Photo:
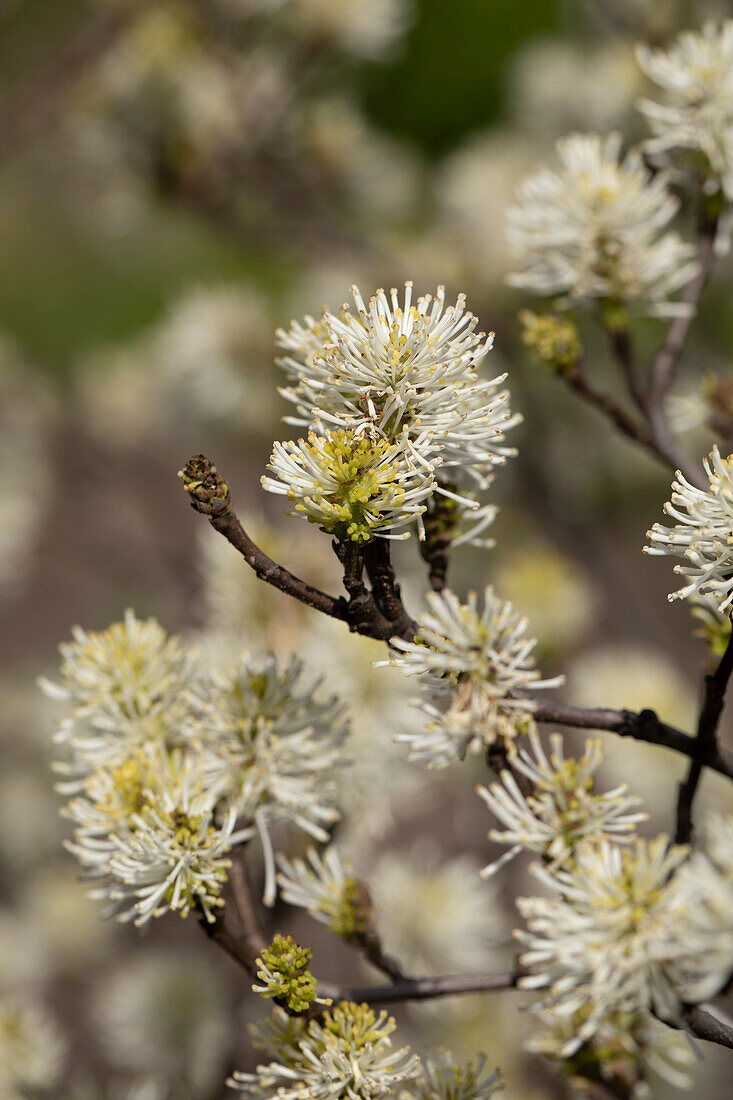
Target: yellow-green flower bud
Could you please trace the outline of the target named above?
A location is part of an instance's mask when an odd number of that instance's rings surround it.
[[[528,310],[522,310],[518,316],[523,327],[522,341],[538,361],[554,370],[561,372],[567,371],[576,365],[582,355],[582,347],[577,329],[572,321],[550,313],[538,315]]]
[[[316,981],[309,971],[309,965],[312,955],[311,949],[300,946],[290,936],[286,937],[278,933],[268,948],[262,952],[262,957],[255,960],[259,968],[256,975],[264,984],[260,986],[254,984],[252,989],[265,998],[276,998],[294,1012],[305,1012],[316,998]]]

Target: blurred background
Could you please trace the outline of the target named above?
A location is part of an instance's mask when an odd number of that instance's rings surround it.
[[[175,473],[190,454],[204,450],[226,472],[238,511],[266,550],[314,583],[338,588],[337,564],[319,532],[285,521],[280,503],[258,489],[273,438],[289,438],[273,355],[274,328],[327,305],[337,310],[355,281],[365,294],[412,279],[421,294],[445,282],[450,300],[464,290],[483,327],[497,331],[492,373],[508,371],[513,404],[525,417],[510,439],[521,451],[496,480],[495,550],[456,552],[451,584],[461,592],[491,581],[531,617],[543,671],[567,673],[566,698],[581,704],[653,708],[678,727],[691,729],[707,652],[685,607],[666,603],[672,569],[640,551],[668,493],[669,477],[528,360],[518,338],[517,309],[532,302],[507,287],[503,218],[517,183],[567,131],[622,129],[631,143],[644,133],[633,104],[645,87],[632,53],[635,41],[659,42],[730,7],[702,0],[238,0],[0,0],[0,998],[19,996],[32,1007],[48,1085],[55,1097],[220,1100],[227,1072],[253,1063],[243,1024],[263,1011],[244,978],[190,922],[165,919],[144,936],[100,920],[65,852],[50,768],[56,708],[39,694],[34,678],[55,672],[57,646],[75,622],[100,630],[129,606],[202,644],[309,654],[307,662],[355,702],[355,776],[340,840],[374,891],[386,944],[417,974],[488,968],[511,958],[512,898],[530,888],[524,868],[514,867],[496,884],[479,884],[475,872],[497,853],[485,838],[491,822],[473,790],[487,776],[478,761],[433,774],[411,767],[387,738],[405,723],[405,684],[369,667],[378,651],[258,586],[233,551],[188,510]],[[546,1068],[520,1051],[525,1022],[514,993],[400,1010],[405,1036],[417,1046],[442,1042],[463,1055],[482,1050],[506,1072],[511,1100],[566,1095]],[[725,380],[733,356],[732,262],[722,263],[694,328],[673,407],[693,455],[709,451],[711,379]],[[652,812],[651,831],[670,830],[679,762],[668,753],[607,738],[607,779],[630,779]],[[274,911],[271,925],[300,935],[315,948],[314,972],[325,980],[376,978],[310,920]],[[706,1048],[697,1069],[696,1095],[714,1100],[729,1096],[730,1059]],[[398,554],[411,607],[417,609],[426,579],[414,545]],[[612,364],[590,321],[582,335],[595,371],[613,389]],[[706,775],[699,807],[733,809],[725,787]],[[665,333],[661,321],[637,324],[639,345],[650,352]],[[679,1095],[660,1083],[656,1097]]]

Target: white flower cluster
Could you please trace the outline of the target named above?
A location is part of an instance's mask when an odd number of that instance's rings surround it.
[[[370,925],[371,907],[368,892],[353,875],[349,863],[343,864],[335,846],[331,845],[321,854],[315,848],[309,847],[306,860],[300,859],[290,860],[283,856],[278,859],[280,870],[278,878],[282,899],[288,904],[304,908],[315,919],[329,925],[332,931],[348,939],[366,931]]]
[[[722,189],[729,202],[733,197],[733,20],[726,20],[721,23],[708,22],[700,33],[689,31],[681,33],[669,50],[653,49],[645,45],[638,46],[637,56],[642,69],[664,92],[664,102],[643,98],[639,105],[654,135],[643,144],[648,152],[675,166],[700,171],[706,181],[708,192]]]
[[[565,756],[562,735],[551,735],[552,752],[547,757],[535,728],[529,728],[528,735],[532,755],[527,749],[510,744],[509,759],[513,769],[531,781],[531,793],[523,794],[511,770],[502,770],[499,782],[492,783],[489,788],[477,787],[478,793],[504,828],[491,830],[490,840],[511,846],[505,854],[482,871],[482,876],[489,878],[524,849],[541,855],[552,869],[568,865],[578,843],[589,837],[598,839],[611,833],[618,842],[635,840],[635,826],[649,815],[639,810],[641,799],[628,794],[626,783],[606,793],[596,793],[594,775],[604,761],[600,739],[586,741],[585,754],[579,759]]]
[[[557,142],[560,171],[545,167],[525,179],[518,191],[518,203],[507,212],[507,236],[519,269],[509,280],[511,284],[539,295],[562,295],[567,306],[595,300],[618,303],[664,317],[681,313],[686,307],[670,299],[697,273],[693,247],[683,241],[675,231],[662,232],[678,210],[678,200],[670,193],[664,174],[651,175],[637,150],[621,156],[622,135],[614,133],[604,138],[596,134],[573,134]]]
[[[510,739],[531,724],[532,698],[513,693],[559,686],[562,677],[542,681],[532,654],[536,641],[526,636],[529,621],[496,596],[491,585],[485,589],[482,609],[476,594],[471,592],[465,605],[450,590],[426,595],[429,611],[424,616],[415,642],[392,638],[392,646],[400,652],[386,663],[422,677],[422,695],[417,704],[430,720],[423,731],[399,735],[398,739],[410,745],[411,758],[430,767],[442,767],[501,740]]]
[[[347,730],[343,710],[334,698],[318,698],[315,686],[300,686],[301,664],[294,660],[282,671],[272,656],[259,660],[245,657],[231,674],[200,670],[178,638],[169,638],[155,620],[140,621],[128,610],[124,620],[97,634],[76,629],[73,642],[62,646],[62,685],[43,683],[46,692],[69,703],[70,715],[62,721],[57,739],[66,745],[69,758],[58,767],[66,779],[59,788],[73,796],[63,812],[75,825],[73,840],[68,843],[92,884],[91,896],[109,900],[108,914],[141,924],[172,909],[185,916],[194,908],[213,921],[230,864],[229,850],[259,831],[266,855],[266,901],[274,900],[274,856],[267,826],[276,821],[291,821],[322,841],[328,838],[323,826],[336,820],[334,770],[342,764],[341,749]]]
[[[562,1053],[583,1023],[584,1011],[570,1015],[547,1009],[534,1013],[535,1030],[525,1046],[529,1051],[543,1055],[553,1060],[561,1071],[572,1076],[574,1085],[580,1089],[584,1080],[594,1081],[597,1074],[611,1089],[615,1083],[635,1100],[651,1100],[653,1095],[649,1078],[657,1076],[677,1089],[691,1089],[694,1083],[689,1071],[697,1058],[686,1033],[668,1027],[648,1012],[618,1013],[605,1019],[592,1038],[586,1041],[576,1057],[566,1060]]]
[[[0,1003],[0,1095],[6,1100],[23,1100],[30,1090],[46,1090],[57,1084],[62,1072],[65,1053],[65,1045],[56,1024],[39,1005],[29,1002],[16,1002],[3,999]]]
[[[458,1063],[446,1050],[422,1061],[407,1046],[394,1050],[390,1036],[395,1031],[395,1020],[382,1011],[377,1015],[369,1005],[343,1001],[324,1013],[322,1020],[307,1022],[301,1017],[288,1016],[282,1008],[275,1008],[273,1016],[249,1027],[254,1046],[273,1058],[271,1062],[258,1066],[255,1073],[236,1072],[228,1085],[259,1100],[298,1100],[306,1095],[317,1100],[369,1100],[373,1098],[398,1096],[415,1100],[490,1100],[503,1090],[499,1072],[486,1070],[486,1056],[480,1054],[474,1062]]]
[[[576,847],[572,862],[555,870],[537,865],[533,871],[551,896],[518,899],[518,906],[527,923],[527,930],[515,933],[525,949],[520,961],[530,975],[521,980],[522,987],[546,990],[538,1009],[565,1020],[574,1018],[578,1026],[568,1030],[556,1053],[568,1059],[585,1043],[595,1039],[603,1027],[620,1014],[654,1014],[673,1023],[680,1021],[681,1003],[695,1002],[718,992],[733,968],[730,910],[731,893],[730,850],[724,855],[725,867],[716,866],[713,858],[698,853],[688,860],[688,848],[670,846],[664,835],[649,842],[638,839],[633,847],[622,847],[607,839],[584,840]],[[722,831],[729,840],[729,822]]]
[[[353,287],[356,315],[345,305],[337,316],[327,311],[317,320],[309,316],[276,335],[285,354],[279,362],[291,381],[282,392],[297,408],[291,422],[310,429],[309,442],[277,444],[269,467],[277,478],[263,478],[264,487],[299,501],[295,508],[342,538],[363,538],[411,525],[417,517],[420,536],[426,501],[437,492],[459,512],[451,521],[458,537],[473,538],[493,520],[494,508],[480,505],[477,495],[491,484],[496,468],[513,452],[504,445],[504,433],[519,421],[510,411],[508,393],[499,389],[506,376],[481,380],[477,368],[491,348],[493,336],[476,333],[477,319],[466,310],[465,296],[460,295],[454,306],[446,306],[444,287],[413,302],[412,284],[407,282],[403,302],[394,288],[388,295],[380,289],[366,305],[357,288]]]
[[[692,951],[692,960],[688,963],[683,961],[679,968],[678,979],[685,1000],[696,1002],[714,996],[728,980],[733,969],[733,817],[714,813],[706,823],[705,840],[700,850],[696,850],[679,872],[680,888],[689,902],[685,915],[685,932]]]
[[[684,564],[675,565],[675,571],[687,579],[684,586],[669,596],[670,600],[692,597],[698,600],[709,597],[715,600],[721,613],[729,611],[733,602],[733,455],[722,458],[716,446],[703,464],[710,488],[701,489],[693,485],[678,471],[672,486],[671,501],[664,506],[664,511],[678,522],[672,528],[656,523],[647,534],[652,544],[643,550],[650,555],[669,555],[683,559]]]
[[[341,1097],[377,1098],[394,1094],[397,1086],[417,1076],[420,1069],[419,1059],[406,1047],[394,1049],[390,1037],[395,1028],[395,1021],[383,1011],[378,1015],[366,1004],[359,1005],[344,1001],[324,1013],[323,1020],[312,1020],[309,1024],[301,1017],[289,1017],[283,1009],[276,1008],[273,1015],[250,1028],[253,1044],[275,1058],[270,1064],[258,1066],[255,1073],[236,1072],[229,1085],[259,1100],[295,1100],[304,1095],[320,1100],[336,1100]]]

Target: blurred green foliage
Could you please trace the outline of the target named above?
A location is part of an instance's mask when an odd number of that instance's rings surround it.
[[[561,0],[474,0],[418,0],[417,17],[400,56],[386,66],[365,68],[362,74],[365,104],[373,119],[386,130],[415,143],[429,156],[436,157],[457,145],[466,134],[498,121],[505,109],[503,94],[507,64],[520,43],[537,36],[546,36],[560,28]]]
[[[0,330],[17,337],[40,368],[63,375],[72,368],[75,356],[89,346],[125,339],[157,319],[166,304],[185,285],[242,277],[273,289],[288,279],[280,256],[276,262],[259,248],[247,249],[193,218],[159,203],[141,231],[110,237],[94,235],[54,191],[44,187],[34,167],[38,146],[10,165],[0,165]],[[457,145],[466,134],[498,120],[506,108],[502,97],[507,65],[520,42],[558,29],[561,0],[452,0],[417,0],[413,29],[390,61],[354,64],[350,72],[338,73],[339,86],[351,81],[370,119],[435,159]],[[91,6],[56,0],[35,0],[6,16],[0,41],[0,66],[4,74],[3,100],[8,101],[31,81],[37,65],[72,38]]]

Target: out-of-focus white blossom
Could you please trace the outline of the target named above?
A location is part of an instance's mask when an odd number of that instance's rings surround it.
[[[331,41],[346,52],[368,59],[377,59],[385,56],[404,33],[409,25],[412,13],[412,0],[286,0],[289,25],[302,33]]]
[[[193,662],[177,636],[169,637],[155,619],[139,620],[129,608],[122,619],[101,632],[88,632],[77,626],[72,629],[73,641],[59,646],[62,657],[60,685],[43,679],[38,682],[47,695],[70,705],[70,714],[60,722],[55,741],[68,745],[73,754],[73,761],[58,765],[59,772],[69,777],[68,790],[79,789],[87,775],[100,766],[120,764],[137,747],[149,741],[172,745],[186,740],[187,690],[191,682]]]
[[[577,643],[592,624],[598,601],[597,590],[584,570],[552,544],[539,542],[525,547],[513,545],[499,563],[494,575],[495,586],[513,605],[532,609],[532,627],[538,638],[538,646],[542,652],[554,654]]]
[[[666,406],[670,428],[676,433],[683,433],[691,431],[704,425],[708,419],[710,411],[709,406],[703,394],[699,385],[680,392],[672,394],[667,398]]]
[[[664,511],[678,522],[672,528],[656,523],[647,534],[652,544],[643,550],[650,555],[669,555],[683,559],[684,564],[675,565],[674,571],[687,579],[683,587],[668,596],[670,600],[694,596],[713,596],[718,602],[719,610],[724,613],[733,603],[733,455],[723,459],[716,446],[702,464],[709,483],[709,489],[701,489],[689,483],[679,470],[672,485],[671,501],[664,506]]]
[[[0,1094],[4,1100],[23,1100],[29,1090],[47,1089],[55,1085],[61,1075],[66,1048],[58,1027],[42,1007],[34,1003],[17,1001],[1,1000],[0,1005]]]
[[[318,696],[319,682],[306,686],[300,681],[303,664],[294,658],[281,670],[273,655],[261,659],[244,658],[233,673],[212,673],[205,694],[202,724],[205,743],[211,751],[209,784],[241,820],[254,823],[262,839],[266,863],[265,899],[271,904],[275,894],[275,868],[268,828],[277,821],[291,821],[322,843],[328,839],[326,828],[337,819],[336,774],[346,761],[341,750],[349,729],[344,709],[335,696]]]
[[[733,817],[711,813],[706,823],[704,844],[677,873],[677,886],[685,905],[685,934],[691,949],[691,959],[681,961],[675,979],[685,1001],[698,1002],[715,996],[726,983],[733,971]]]
[[[596,130],[604,132],[628,123],[634,101],[640,89],[641,77],[628,42],[615,39],[594,47],[584,41],[576,43],[567,39],[554,38],[537,40],[533,39],[517,54],[512,67],[511,92],[514,112],[523,128],[542,137],[575,131]]]
[[[504,231],[505,216],[521,180],[533,167],[536,154],[526,137],[513,130],[492,129],[467,138],[441,165],[436,182],[437,198],[442,219],[432,230],[432,235],[441,234],[432,246],[438,252],[433,261],[415,258],[423,271],[426,266],[441,272],[446,271],[446,259],[454,254],[461,277],[471,282],[478,280],[501,298],[511,257]],[[422,250],[426,248],[425,238],[421,238]]]
[[[683,241],[675,231],[661,232],[677,211],[678,201],[670,192],[663,174],[652,176],[637,150],[621,156],[621,135],[574,134],[557,142],[560,171],[545,167],[523,181],[517,193],[518,203],[507,212],[507,233],[519,270],[509,278],[511,284],[540,295],[564,295],[568,304],[598,299],[619,302],[655,315],[667,316],[682,313],[688,308],[670,298],[697,273],[693,247]]]
[[[113,1065],[129,1073],[152,1076],[164,1087],[166,1097],[182,1091],[193,1098],[209,1096],[223,1077],[229,1033],[225,991],[208,961],[188,951],[186,955],[162,951],[159,947],[126,960],[105,977],[93,1003],[96,1029]]]
[[[667,882],[688,853],[684,847],[670,847],[664,835],[650,842],[639,840],[633,847],[622,848],[606,840],[578,845],[572,866],[552,872],[537,865],[534,869],[539,880],[554,896],[517,899],[519,910],[528,923],[528,930],[515,933],[525,949],[520,959],[531,975],[520,980],[523,987],[546,990],[542,1004],[565,1015],[582,1013],[582,1023],[559,1052],[568,1058],[593,1036],[612,1013],[652,1009],[663,1018],[677,1019],[680,997],[674,986],[674,967],[696,947],[687,945],[679,893]]]
[[[651,1072],[677,1089],[690,1089],[694,1084],[689,1070],[697,1059],[687,1035],[662,1023],[647,1011],[615,1013],[602,1022],[594,1035],[585,1042],[577,1057],[567,1061],[562,1053],[573,1040],[584,1019],[584,1010],[569,1015],[559,1010],[543,1009],[533,1014],[533,1031],[525,1045],[530,1052],[542,1054],[556,1061],[560,1070],[571,1075],[581,1089],[584,1078],[592,1080],[596,1071],[611,1087],[617,1080],[623,1089],[631,1088],[631,1100],[652,1100],[653,1095],[648,1080]]]
[[[421,1061],[406,1047],[394,1049],[390,1037],[396,1026],[394,1020],[383,1011],[377,1015],[367,1004],[359,1005],[343,1001],[325,1012],[322,1019],[308,1023],[301,1017],[291,1017],[278,1007],[273,1015],[250,1028],[253,1044],[274,1060],[258,1066],[255,1073],[236,1072],[228,1084],[260,1100],[267,1097],[279,1100],[296,1100],[305,1093],[315,1100],[336,1100],[344,1096],[362,1096],[369,1100],[393,1094],[397,1086],[417,1076]]]
[[[311,432],[307,441],[275,443],[268,469],[276,476],[261,478],[263,488],[295,502],[290,515],[301,515],[343,541],[367,542],[375,535],[388,538],[407,538],[410,532],[403,529],[418,520],[426,508],[425,501],[435,491],[434,459],[428,462],[426,440],[423,436],[412,442],[405,431],[395,444],[384,438],[373,440],[349,430],[340,429],[321,435]]]
[[[477,970],[489,965],[491,949],[504,937],[505,929],[501,919],[479,878],[477,865],[467,856],[446,858],[436,849],[418,847],[409,852],[392,851],[383,853],[375,863],[369,876],[369,887],[374,903],[380,938],[385,947],[409,973],[434,974]]]
[[[411,643],[395,637],[391,645],[400,652],[386,663],[423,677],[423,700],[418,704],[431,720],[424,732],[402,734],[398,739],[409,744],[412,758],[429,766],[440,767],[464,756],[469,749],[476,752],[502,738],[511,738],[531,720],[532,700],[524,696],[514,697],[512,692],[556,687],[562,682],[562,677],[543,681],[532,656],[535,640],[526,636],[529,621],[514,610],[512,604],[502,602],[489,585],[485,590],[482,609],[475,593],[470,593],[467,604],[462,604],[451,590],[427,594],[428,611],[423,617],[416,640]]]
[[[495,842],[510,845],[509,851],[482,871],[483,877],[490,877],[523,849],[542,855],[551,867],[563,866],[572,857],[578,842],[590,837],[599,840],[612,833],[617,842],[634,839],[636,825],[649,815],[639,811],[642,799],[629,795],[626,783],[605,793],[596,793],[594,774],[603,762],[602,742],[598,739],[586,741],[584,756],[578,759],[565,757],[562,735],[551,735],[551,754],[547,757],[535,728],[530,728],[527,734],[532,752],[514,742],[510,750],[510,760],[513,768],[531,780],[532,792],[524,795],[513,775],[508,769],[501,772],[500,781],[476,790],[504,829],[492,829],[488,836]]]
[[[195,288],[172,303],[161,322],[130,345],[91,353],[82,363],[78,378],[79,395],[90,430],[103,445],[139,446],[162,433],[178,438],[203,426],[260,432],[276,419],[274,391],[259,384],[258,367],[266,365],[271,353],[271,332],[267,302],[249,286],[227,285]]]
[[[419,199],[419,172],[421,166],[402,143],[375,129],[356,103],[342,95],[333,95],[304,105],[298,129],[299,153],[324,180],[324,184],[344,193],[353,204],[355,217],[367,224],[369,233],[375,232],[375,226],[393,223],[399,226]],[[313,295],[313,286],[308,286],[309,294]]]
[[[368,894],[363,886],[354,878],[349,863],[342,863],[335,845],[330,845],[322,855],[312,847],[307,850],[307,862],[303,859],[290,860],[283,856],[278,859],[280,870],[278,882],[283,900],[291,905],[304,908],[317,920],[327,924],[333,932],[348,939],[357,936],[368,929],[371,910]]]
[[[448,1051],[439,1051],[423,1060],[421,1068],[421,1074],[411,1087],[410,1092],[421,1100],[489,1100],[503,1092],[503,1081],[498,1070],[488,1071],[486,1054],[477,1055],[475,1061],[457,1062]]]
[[[653,49],[643,44],[637,47],[637,56],[642,69],[664,92],[663,102],[643,98],[638,105],[650,126],[654,137],[645,142],[646,151],[654,155],[661,154],[665,160],[682,149],[689,153],[689,166],[694,168],[696,154],[710,191],[721,187],[729,200],[733,197],[733,20],[726,20],[719,24],[707,22],[701,32],[684,31],[668,49]]]
[[[349,701],[350,733],[347,752],[351,765],[348,778],[348,801],[343,805],[347,811],[339,825],[339,849],[353,857],[361,865],[361,857],[368,858],[395,823],[402,808],[409,805],[416,813],[428,794],[421,772],[406,760],[404,752],[384,730],[395,730],[413,720],[410,683],[400,675],[386,676],[373,665],[384,653],[383,645],[375,640],[356,635],[344,636],[343,624],[320,615],[315,622],[309,618],[307,629],[308,644],[300,647],[309,670],[324,677],[324,684]]]

